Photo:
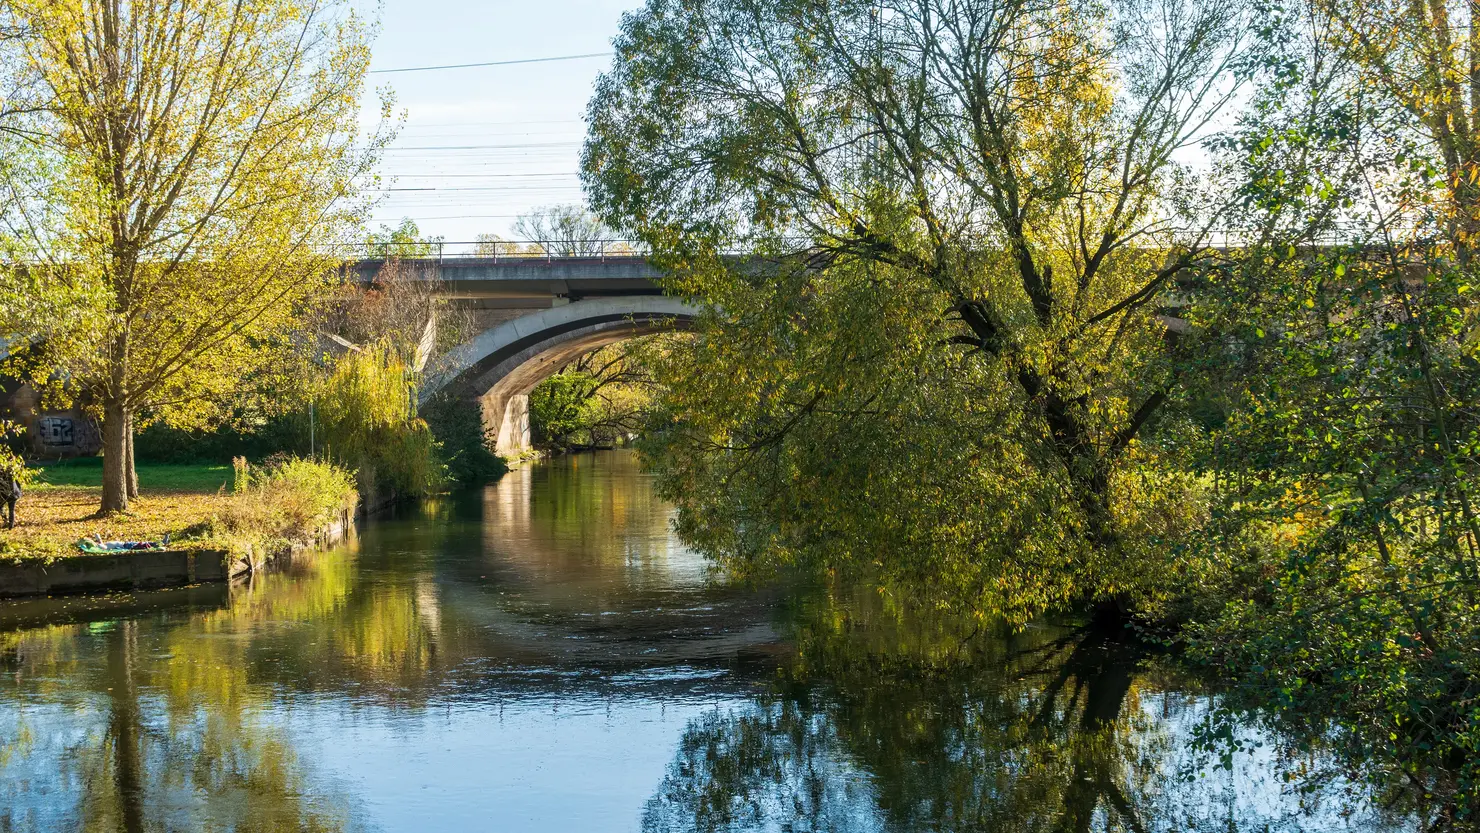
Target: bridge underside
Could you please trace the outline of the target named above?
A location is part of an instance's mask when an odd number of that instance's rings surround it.
[[[496,438],[495,449],[501,455],[516,455],[530,447],[529,394],[539,383],[589,351],[630,338],[673,328],[666,321],[621,321],[593,324],[541,342],[509,358],[479,378],[474,389],[487,385],[485,392],[478,397],[485,431]]]
[[[486,435],[494,437],[496,452],[502,455],[516,455],[530,448],[529,394],[539,383],[590,350],[640,335],[687,327],[698,311],[675,298],[651,295],[582,300],[535,311],[491,328],[448,354],[425,391],[424,398],[447,389],[479,406]]]

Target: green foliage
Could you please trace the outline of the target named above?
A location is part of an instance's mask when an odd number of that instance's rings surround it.
[[[1308,28],[1298,4],[1271,18],[1267,84],[1251,115],[1227,144],[1228,157],[1251,203],[1249,245],[1229,269],[1189,288],[1189,317],[1222,342],[1203,370],[1206,385],[1227,405],[1227,418],[1201,451],[1218,496],[1207,543],[1228,573],[1190,633],[1193,655],[1234,679],[1229,708],[1259,708],[1295,749],[1333,749],[1340,774],[1376,783],[1391,806],[1418,809],[1432,830],[1480,823],[1480,660],[1473,647],[1480,642],[1480,525],[1475,506],[1480,478],[1480,345],[1473,287],[1480,284],[1472,230],[1480,218],[1472,164],[1449,152],[1469,128],[1450,122],[1452,88],[1437,75],[1394,84],[1389,60],[1436,43],[1431,6],[1402,11],[1357,4],[1321,7],[1334,29]],[[1465,72],[1454,54],[1445,52],[1421,59]],[[1376,34],[1392,47],[1379,53],[1360,45]],[[1214,721],[1208,739],[1228,737]]]
[[[158,423],[141,431],[135,443],[142,477],[151,487],[172,488],[179,477],[174,472],[197,468],[220,471],[222,466],[191,466],[191,461],[227,461],[237,456],[259,461],[280,453],[308,456],[312,436],[319,450],[325,448],[323,413],[310,414],[308,400],[311,394],[305,391],[301,401],[291,402],[291,409],[267,416],[243,417],[197,433]],[[443,395],[426,404],[420,411],[437,445],[436,453],[450,480],[461,485],[477,485],[499,478],[508,468],[492,450],[484,434],[478,410],[464,401]],[[101,461],[93,458],[58,464],[73,474],[59,474],[75,485],[98,485]],[[314,421],[313,436],[310,429],[310,419]]]
[[[553,375],[543,381],[530,393],[529,412],[531,432],[537,446],[564,448],[574,445],[593,420],[591,397],[597,385],[597,381],[588,374],[573,370],[568,370]]]
[[[182,429],[163,423],[154,423],[140,431],[135,440],[135,451],[141,471],[151,463],[183,465],[203,461],[225,462],[238,455],[258,461],[276,453],[287,453],[307,456],[310,452],[310,431],[306,392],[301,399],[282,403],[286,410],[263,416],[247,416],[222,422],[202,430]]]
[[[584,172],[594,204],[608,222],[639,235],[674,274],[669,288],[708,306],[693,349],[659,366],[661,424],[647,448],[668,496],[678,502],[683,536],[739,571],[763,573],[792,565],[880,570],[892,580],[926,582],[955,603],[1024,621],[1043,610],[1103,601],[1152,611],[1204,565],[1178,544],[1199,521],[1199,483],[1179,470],[1186,443],[1154,430],[1180,404],[1182,359],[1197,349],[1194,337],[1169,333],[1156,308],[1172,275],[1214,261],[1201,232],[1229,203],[1214,193],[1197,198],[1169,155],[1220,102],[1207,83],[1237,58],[1244,17],[1236,2],[1128,4],[1109,10],[1097,4],[902,3],[825,5],[787,0],[655,0],[625,20],[615,63],[592,98]],[[718,254],[735,248],[756,253],[746,262]]]
[[[590,351],[537,386],[530,394],[530,422],[535,444],[541,447],[566,449],[578,446],[611,446],[641,430],[651,408],[657,384],[651,368],[675,346],[674,335],[646,336]],[[687,349],[686,345],[678,344],[677,349]]]
[[[246,536],[270,540],[290,540],[301,539],[355,508],[358,498],[351,473],[330,463],[287,456],[261,469],[254,469],[242,459],[237,464],[238,476],[234,482],[234,495],[216,521],[215,535]]]
[[[31,298],[0,335],[21,351],[43,350],[66,363],[38,374],[42,381],[63,377],[101,412],[106,456],[102,511],[126,510],[134,490],[129,440],[135,427],[156,419],[195,429],[211,424],[237,399],[243,378],[270,372],[295,350],[294,326],[334,269],[336,244],[360,222],[368,203],[353,196],[389,136],[376,130],[366,140],[358,124],[371,30],[348,4],[274,0],[230,7],[207,0],[141,0],[125,4],[78,0],[26,0],[5,5],[12,136],[24,141],[41,164],[19,166],[3,182],[9,240],[26,240],[25,268],[0,271],[0,296]],[[49,321],[44,314],[64,304],[63,314]]]
[[[1331,747],[1347,773],[1393,789],[1393,799],[1437,806],[1437,827],[1480,817],[1480,675],[1473,646],[1480,640],[1480,438],[1479,191],[1480,87],[1466,84],[1480,53],[1468,6],[1457,3],[933,3],[820,4],[782,0],[655,0],[625,20],[615,63],[592,99],[583,175],[602,219],[641,237],[673,275],[669,288],[706,306],[693,346],[655,363],[663,389],[645,449],[686,539],[742,574],[852,570],[888,588],[929,588],[925,601],[1021,623],[1048,609],[1108,603],[1149,615],[1194,620],[1194,656],[1229,669],[1237,684],[1230,700],[1261,708],[1302,747]],[[1204,178],[1172,162],[1237,82],[1260,83],[1238,127],[1212,144],[1216,165]]]
[[[440,448],[427,423],[417,415],[414,375],[389,345],[382,343],[345,354],[317,393],[316,410],[324,448],[331,459],[340,460],[360,471],[362,485],[382,486],[402,495],[421,495],[441,491],[447,480],[446,466],[439,460]]]
[[[1442,248],[1406,247],[1390,261],[1373,246],[1269,267],[1270,294],[1234,304],[1265,333],[1246,332],[1237,345],[1248,370],[1208,465],[1223,486],[1216,542],[1234,571],[1226,609],[1192,631],[1197,656],[1235,671],[1241,705],[1264,707],[1289,735],[1337,748],[1352,771],[1390,787],[1395,803],[1433,799],[1452,816],[1471,818],[1480,795],[1480,713],[1472,705],[1480,690],[1480,666],[1472,646],[1480,639],[1480,589],[1474,497],[1480,481],[1474,450],[1480,447],[1480,365],[1464,325],[1468,269],[1454,268]],[[1427,274],[1420,287],[1411,275]]]
[[[368,232],[365,241],[366,257],[389,259],[396,258],[425,258],[434,256],[439,252],[442,239],[438,237],[427,239],[422,237],[418,226],[411,218],[404,218],[396,228],[381,224],[378,231]]]
[[[425,405],[421,411],[440,447],[440,453],[450,479],[461,486],[476,486],[495,480],[508,471],[508,465],[493,450],[493,440],[485,431],[478,408],[453,395],[438,395]]]

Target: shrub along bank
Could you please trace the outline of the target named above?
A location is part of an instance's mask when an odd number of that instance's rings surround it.
[[[209,540],[231,544],[233,549],[251,548],[255,552],[270,553],[308,542],[328,525],[355,509],[359,500],[353,473],[329,463],[287,456],[267,466],[255,469],[242,457],[235,460],[233,493],[222,509],[206,526],[205,535]]]

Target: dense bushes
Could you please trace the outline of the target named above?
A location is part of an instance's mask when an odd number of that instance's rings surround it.
[[[219,461],[223,464],[238,455],[259,461],[274,453],[311,454],[310,412],[305,401],[282,413],[268,415],[238,414],[237,418],[204,431],[194,431],[173,427],[163,423],[154,423],[140,431],[135,438],[135,454],[139,463],[189,464],[204,461]]]
[[[1230,414],[1206,465],[1220,486],[1213,508],[1218,522],[1204,531],[1227,572],[1226,585],[1190,632],[1193,654],[1231,678],[1235,703],[1257,709],[1300,743],[1331,747],[1349,771],[1383,786],[1395,806],[1419,798],[1453,819],[1480,819],[1480,685],[1480,579],[1477,575],[1475,497],[1480,491],[1480,411],[1480,345],[1466,331],[1473,271],[1455,267],[1449,246],[1412,239],[1394,246],[1326,247],[1321,255],[1292,259],[1277,252],[1262,264],[1251,256],[1234,281],[1210,280],[1195,297],[1194,316],[1209,329],[1225,332],[1234,361],[1206,371],[1208,385],[1229,392]]]
[[[591,351],[539,384],[530,394],[530,426],[534,445],[547,449],[611,446],[640,431],[649,420],[657,384],[652,371],[653,362],[667,354],[674,334],[644,337]]]
[[[576,371],[556,373],[543,381],[530,393],[529,406],[530,425],[534,443],[542,447],[568,448],[587,438],[587,429],[591,420],[591,397],[597,382],[587,374]]]
[[[432,398],[421,410],[439,446],[441,458],[446,468],[447,476],[455,483],[465,486],[477,485],[497,479],[508,470],[506,462],[492,451],[493,439],[487,435],[478,407],[452,395],[439,395]]]
[[[274,541],[303,539],[335,519],[340,513],[353,510],[358,499],[351,472],[329,463],[288,456],[255,470],[243,457],[234,461],[233,495],[214,523],[214,536]]]
[[[415,375],[386,348],[374,348],[347,354],[304,400],[277,414],[239,414],[236,419],[205,432],[191,432],[161,424],[153,424],[140,433],[135,445],[140,461],[158,463],[224,462],[240,456],[254,461],[285,453],[306,457],[323,454],[361,472],[361,482],[367,492],[390,491],[401,494],[422,494],[441,490],[452,484],[471,486],[497,479],[508,467],[492,451],[476,406],[452,396],[436,397],[420,412],[415,401]]]

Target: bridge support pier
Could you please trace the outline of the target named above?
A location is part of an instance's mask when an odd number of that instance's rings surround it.
[[[516,457],[532,448],[529,413],[529,394],[515,394],[509,396],[504,405],[504,410],[496,438],[495,452],[501,456]]]

